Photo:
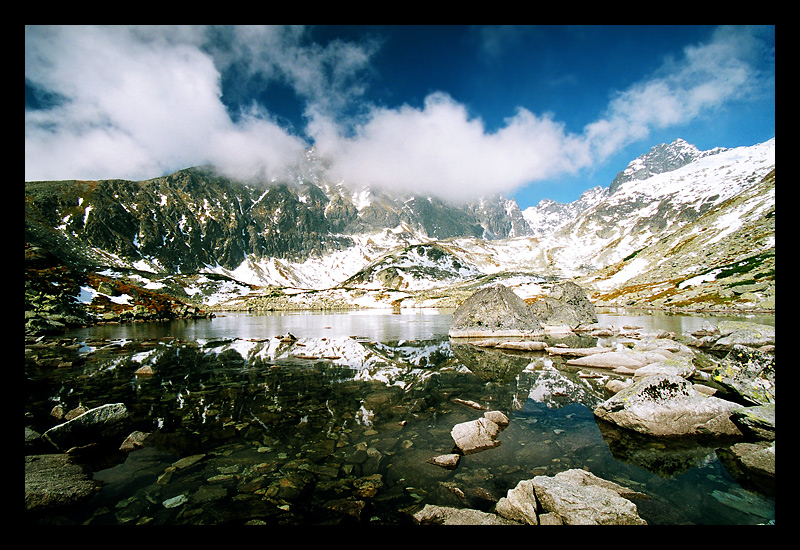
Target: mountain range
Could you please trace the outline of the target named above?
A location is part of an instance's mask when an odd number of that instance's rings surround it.
[[[522,211],[514,200],[497,195],[458,205],[434,197],[391,193],[376,187],[355,188],[327,179],[324,162],[311,151],[279,181],[234,181],[216,172],[213,166],[194,167],[145,181],[110,180],[25,182],[26,311],[37,309],[32,279],[39,281],[36,292],[42,293],[43,266],[81,275],[70,288],[79,304],[90,304],[105,296],[105,305],[124,294],[121,284],[138,296],[147,292],[161,293],[181,302],[204,308],[289,309],[352,307],[452,307],[477,288],[500,280],[528,300],[546,293],[551,283],[570,278],[585,287],[596,304],[698,309],[774,309],[774,139],[755,146],[702,151],[682,140],[657,146],[628,164],[607,187],[594,187],[569,204],[546,200]],[[116,288],[116,295],[100,290],[98,280]]]

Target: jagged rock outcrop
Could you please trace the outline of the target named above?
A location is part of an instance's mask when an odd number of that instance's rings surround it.
[[[718,154],[728,149],[719,147],[706,151],[701,151],[684,140],[679,138],[669,144],[663,143],[652,147],[649,152],[632,160],[623,171],[619,172],[608,188],[612,195],[621,184],[630,181],[646,179],[654,175],[676,170],[700,158]]]
[[[570,281],[554,286],[546,297],[537,299],[530,304],[523,300],[512,290],[501,284],[495,284],[478,291],[462,302],[454,313],[449,334],[453,337],[479,337],[490,336],[497,337],[541,335],[562,328],[564,332],[570,332],[582,325],[590,325],[597,322],[597,316],[593,305],[582,288]]]
[[[647,496],[612,482],[600,478],[589,472],[577,469],[562,472],[553,476],[537,476],[532,479],[522,481],[496,504],[496,510],[503,517],[531,525],[540,525],[540,517],[547,514],[555,517],[548,518],[548,523],[571,525],[647,525],[646,521],[639,517],[636,505],[629,499],[644,498]]]
[[[219,175],[207,165],[140,182],[122,180],[25,182],[26,244],[55,254],[65,266],[101,271],[110,268],[133,280],[145,274],[151,286],[164,284],[174,296],[198,306],[223,303],[244,309],[305,309],[318,307],[316,300],[282,303],[267,286],[315,290],[322,304],[343,307],[363,295],[362,290],[408,292],[406,296],[385,292],[383,305],[453,307],[472,287],[462,284],[479,277],[510,281],[517,274],[549,281],[571,279],[587,290],[595,305],[653,305],[666,308],[710,310],[727,308],[774,309],[774,139],[751,147],[701,152],[681,141],[658,147],[632,164],[610,189],[593,188],[565,208],[555,208],[558,231],[544,230],[539,221],[526,224],[515,201],[494,196],[469,204],[448,203],[431,196],[409,196],[369,187],[356,189],[326,180],[324,165],[310,151],[306,162],[277,181],[234,181]],[[397,247],[409,245],[448,249],[454,269],[432,272],[425,253],[397,257]],[[52,319],[43,314],[30,323],[43,331],[76,319]],[[339,285],[354,275],[357,289],[342,289]],[[204,274],[230,278],[232,285],[203,278]],[[541,210],[546,219],[551,214],[545,204]],[[422,296],[433,288],[441,293]]]
[[[564,277],[581,277],[575,281],[591,291],[595,304],[624,306],[652,304],[657,306],[705,310],[729,307],[748,302],[750,307],[774,308],[775,139],[761,144],[701,156],[678,168],[619,183],[608,196],[547,237],[548,261],[561,268]]]
[[[550,476],[537,476],[531,479],[521,481],[496,503],[494,513],[471,509],[465,509],[427,504],[413,515],[415,522],[426,525],[647,525],[646,521],[639,516],[637,506],[631,501],[650,497],[599,477],[584,470],[572,469]]]
[[[582,212],[600,202],[608,193],[608,188],[597,186],[582,193],[576,201],[569,203],[561,203],[548,199],[542,199],[536,206],[528,207],[521,213],[535,236],[539,237],[548,235],[556,230],[562,225],[574,219]]]
[[[432,238],[469,237],[501,238],[529,233],[514,199],[498,198],[467,205],[457,205],[431,197],[412,197],[375,190],[361,190],[325,183],[324,175],[311,177],[301,169],[278,182],[241,182],[219,175],[212,166],[188,168],[166,176],[143,181],[118,180],[43,182],[26,182],[26,241],[48,247],[57,253],[95,265],[144,262],[157,271],[189,273],[203,267],[218,265],[235,270],[247,257],[302,260],[353,245],[350,235],[389,228],[405,223]]]

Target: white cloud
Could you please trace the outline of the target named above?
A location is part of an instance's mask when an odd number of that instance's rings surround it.
[[[751,62],[758,42],[748,28],[721,28],[708,43],[687,47],[679,60],[667,60],[651,77],[611,96],[605,113],[578,133],[569,133],[553,113],[537,114],[518,107],[497,131],[488,132],[481,119],[445,92],[430,93],[422,106],[372,107],[363,100],[377,43],[333,41],[323,46],[310,42],[304,27],[26,27],[26,81],[63,98],[53,108],[26,111],[26,179],[143,179],[188,166],[212,162],[242,177],[264,168],[268,176],[278,174],[307,144],[263,107],[253,103],[232,117],[222,98],[221,74],[234,66],[240,79],[232,93],[277,81],[290,88],[303,102],[307,119],[306,134],[312,137],[319,152],[329,157],[334,176],[352,182],[386,186],[456,199],[497,192],[509,193],[529,183],[590,167],[632,142],[646,137],[653,130],[684,123],[748,92],[755,77]],[[358,119],[344,120],[345,112],[362,114]]]
[[[603,117],[586,126],[584,134],[600,161],[632,142],[647,136],[651,130],[687,123],[701,114],[719,107],[732,100],[744,97],[751,92],[758,75],[750,62],[760,45],[751,29],[722,27],[716,31],[710,42],[686,47],[681,60],[667,60],[652,77],[616,94],[611,100]]]
[[[375,108],[352,137],[337,131],[334,123],[319,116],[309,128],[321,152],[329,156],[334,171],[343,179],[359,183],[376,183],[420,193],[436,194],[453,199],[467,199],[487,193],[509,193],[527,184],[580,170],[598,164],[630,143],[645,138],[654,130],[687,123],[697,117],[747,93],[757,76],[748,62],[758,44],[748,28],[721,28],[709,43],[689,46],[680,61],[667,60],[651,77],[615,94],[602,117],[586,126],[581,134],[571,134],[550,114],[538,116],[522,108],[505,121],[505,126],[494,133],[487,132],[480,119],[469,116],[466,108],[442,92],[428,95],[422,108],[405,105],[397,109]]]
[[[481,119],[470,118],[465,107],[443,93],[435,93],[428,96],[420,109],[405,105],[398,109],[374,109],[366,122],[359,127],[355,136],[345,137],[334,131],[336,126],[329,121],[316,120],[321,128],[314,136],[317,151],[331,160],[330,172],[343,180],[361,184],[380,182],[385,186],[411,192],[436,195],[452,199],[465,199],[488,193],[510,191],[534,179],[540,179],[583,166],[588,161],[584,145],[574,138],[565,134],[563,126],[548,116],[539,117],[522,108],[496,133],[487,133]]]
[[[156,176],[162,172],[204,163],[215,163],[227,168],[231,158],[240,168],[261,165],[278,171],[285,159],[302,151],[306,143],[282,130],[267,117],[244,117],[242,123],[234,124],[221,100],[220,74],[211,58],[189,40],[176,41],[154,29],[133,29],[125,27],[26,27],[26,79],[65,98],[63,102],[48,110],[26,111],[26,180],[70,178],[89,179],[114,178],[143,179]]]

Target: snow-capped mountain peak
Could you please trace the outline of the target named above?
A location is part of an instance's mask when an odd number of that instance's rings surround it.
[[[672,171],[682,167],[701,158],[721,153],[727,149],[719,147],[706,151],[700,151],[697,147],[679,138],[669,144],[663,143],[652,147],[649,152],[638,157],[629,163],[627,167],[616,176],[609,186],[609,191],[612,195],[622,183],[635,180],[644,180],[654,175]]]

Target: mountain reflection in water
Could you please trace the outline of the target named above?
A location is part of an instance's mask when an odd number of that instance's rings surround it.
[[[69,408],[123,401],[132,412],[135,429],[154,434],[143,448],[96,467],[95,477],[106,486],[86,504],[64,515],[63,521],[96,524],[410,524],[412,513],[426,503],[491,511],[494,503],[521,480],[580,467],[652,497],[636,502],[641,516],[651,524],[756,524],[774,519],[774,499],[739,486],[715,455],[719,441],[674,442],[636,437],[596,420],[591,410],[608,396],[603,386],[613,374],[583,372],[544,352],[501,351],[447,338],[450,312],[422,311],[401,315],[377,312],[352,314],[229,315],[206,321],[92,327],[68,335],[84,341],[85,363],[57,369],[26,369],[30,390],[26,404],[26,421],[41,433],[56,422],[48,416],[55,403]],[[458,400],[477,403],[484,408],[503,411],[511,419],[495,448],[463,457],[454,471],[427,463],[431,457],[453,451],[452,426],[483,414]],[[601,322],[673,330],[677,321],[692,331],[715,318],[601,315]],[[596,345],[596,338],[569,336],[568,347]],[[133,373],[146,364],[155,372],[147,377]],[[285,343],[274,337],[290,332],[298,339]]]

